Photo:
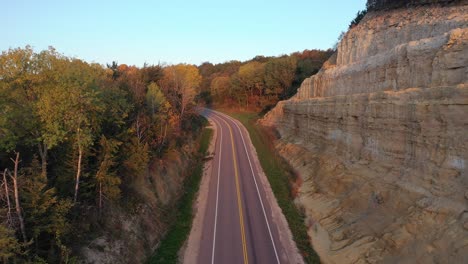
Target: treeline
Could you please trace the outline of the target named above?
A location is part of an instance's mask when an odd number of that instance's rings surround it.
[[[461,2],[464,0],[368,0],[366,4],[366,7],[368,11],[374,11],[401,8],[414,6],[432,4],[445,4]]]
[[[110,205],[138,203],[138,189],[132,184],[147,173],[149,163],[155,158],[164,159],[171,150],[178,149],[201,127],[203,122],[194,110],[194,100],[199,91],[202,78],[196,66],[182,64],[171,66],[152,65],[141,68],[113,63],[105,67],[62,55],[52,48],[38,53],[27,47],[3,51],[0,58],[0,258],[3,263],[41,262],[64,263],[72,261],[72,248],[91,231]]]
[[[268,57],[258,56],[248,61],[243,62],[233,61],[214,65],[208,62],[204,63],[198,67],[203,78],[201,85],[201,97],[209,102],[211,101],[218,106],[233,107],[240,107],[255,110],[266,110],[275,105],[278,101],[287,99],[294,95],[303,80],[318,72],[324,62],[330,57],[333,52],[332,50],[306,50],[302,52],[298,52],[278,57]]]

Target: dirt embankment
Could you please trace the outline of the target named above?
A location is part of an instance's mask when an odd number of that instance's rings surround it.
[[[137,196],[129,200],[137,200],[126,208],[118,207],[112,208],[105,218],[104,229],[100,236],[91,241],[89,245],[81,249],[81,257],[84,263],[107,263],[111,264],[126,263],[144,263],[154,252],[159,242],[168,229],[174,216],[174,205],[181,193],[184,179],[196,149],[194,144],[186,144],[181,151],[172,153],[166,160],[154,160],[148,169],[146,176],[136,179],[132,188],[138,191]]]

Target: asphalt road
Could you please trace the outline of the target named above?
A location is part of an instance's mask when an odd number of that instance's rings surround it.
[[[277,229],[274,223],[270,206],[266,199],[264,186],[261,184],[256,167],[253,163],[251,150],[247,142],[249,136],[240,123],[225,115],[215,111],[204,109],[202,114],[213,121],[217,128],[217,135],[211,180],[209,184],[208,202],[204,220],[197,263],[220,263],[224,264],[257,263],[273,264],[287,262],[281,261],[280,255],[283,249]]]

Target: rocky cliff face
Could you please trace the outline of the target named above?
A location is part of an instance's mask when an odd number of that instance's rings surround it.
[[[297,171],[303,182],[296,202],[306,211],[310,239],[324,263],[468,263],[468,4],[459,4],[455,6],[426,6],[368,13],[361,23],[347,32],[339,45],[337,53],[326,63],[318,74],[304,81],[296,96],[280,103],[260,122],[267,126],[275,126],[281,136],[276,145],[279,152]]]

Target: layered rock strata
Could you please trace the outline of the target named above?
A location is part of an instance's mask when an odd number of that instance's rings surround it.
[[[323,67],[319,73],[306,80],[293,98],[281,102],[260,121],[263,125],[276,127],[281,137],[275,144],[279,152],[297,171],[303,182],[296,200],[306,213],[311,241],[324,263],[468,263],[468,4],[448,6],[426,6],[368,13],[359,25],[348,31],[339,44],[337,52]]]

